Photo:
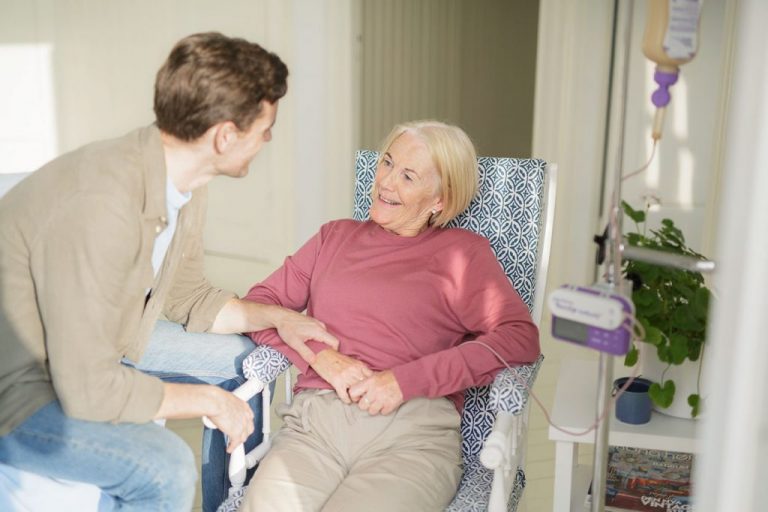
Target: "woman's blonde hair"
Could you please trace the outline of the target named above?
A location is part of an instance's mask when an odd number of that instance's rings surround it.
[[[466,209],[476,194],[478,186],[478,175],[476,151],[472,142],[465,132],[458,127],[433,120],[426,120],[403,123],[396,125],[385,139],[379,152],[379,163],[396,139],[405,132],[413,133],[424,142],[437,169],[440,180],[439,191],[443,204],[443,210],[430,217],[429,224],[443,227]],[[376,194],[375,185],[372,193]]]

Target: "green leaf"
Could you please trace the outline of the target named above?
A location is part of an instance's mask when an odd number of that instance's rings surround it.
[[[625,357],[624,365],[630,367],[634,366],[637,362],[638,358],[638,351],[634,343],[631,348]]]
[[[692,341],[689,345],[688,359],[693,362],[697,361],[699,359],[704,341],[703,339],[695,341]]]
[[[653,283],[659,279],[659,273],[660,267],[644,263],[643,262],[640,274],[643,282],[647,284],[648,287],[651,287],[652,283]]]
[[[696,329],[697,325],[697,319],[694,311],[689,307],[681,307],[683,306],[677,308],[672,315],[672,320],[678,329],[691,330]]]
[[[699,394],[692,394],[688,396],[687,401],[689,405],[692,409],[691,412],[691,416],[695,418],[700,413],[700,409],[701,401]]]
[[[622,208],[625,214],[632,219],[635,223],[641,223],[645,221],[645,212],[643,211],[634,210],[629,204],[622,200]]]
[[[689,351],[688,348],[688,342],[687,338],[679,334],[673,334],[669,337],[670,341],[669,354],[671,363],[678,365],[683,363],[687,356]]]
[[[656,327],[652,326],[647,326],[645,334],[646,334],[644,342],[645,341],[652,344],[657,346],[663,342],[663,338],[661,330]]]
[[[695,293],[694,289],[691,287],[690,283],[686,282],[684,277],[680,276],[677,280],[670,282],[673,294],[680,298],[684,298],[688,302],[693,300]]]
[[[635,233],[628,233],[627,235],[627,239],[630,245],[633,246],[641,245],[641,242],[643,238],[641,234]]]
[[[705,315],[707,314],[709,305],[710,293],[709,289],[704,287],[700,287],[696,290],[693,301],[693,306],[699,314],[703,313]]]
[[[652,298],[648,304],[644,305],[644,313],[647,317],[651,318],[662,313],[663,312],[664,304],[660,297],[659,297],[657,293],[651,293]]]
[[[669,347],[664,344],[659,344],[661,345],[657,345],[657,355],[659,360],[666,363],[672,363],[671,359]]]
[[[649,389],[649,395],[652,401],[658,406],[662,408],[668,408],[671,404],[674,398],[675,390],[675,383],[671,380],[667,380],[664,384],[664,386],[661,386],[657,383],[652,383]]]
[[[648,289],[641,289],[634,293],[632,297],[634,304],[638,307],[647,307],[657,300],[654,292]]]
[[[667,234],[669,236],[678,240],[682,246],[684,244],[684,237],[681,230],[675,226],[673,220],[666,218],[662,220],[663,229]]]

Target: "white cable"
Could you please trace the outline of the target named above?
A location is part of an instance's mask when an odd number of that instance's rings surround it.
[[[595,430],[600,423],[607,416],[608,412],[612,405],[634,381],[638,374],[639,366],[636,362],[632,373],[628,379],[606,403],[605,407],[596,421],[585,430],[581,431],[574,431],[566,429],[552,422],[549,412],[530,387],[526,381],[514,372],[512,367],[507,363],[497,351],[488,345],[480,341],[474,340],[470,340],[463,343],[480,345],[490,351],[504,366],[511,371],[513,376],[518,383],[522,384],[542,411],[548,423],[554,428],[568,435],[579,436],[585,435]],[[642,330],[642,325],[638,323],[633,315],[625,314],[626,318],[631,320],[631,326],[638,326]]]

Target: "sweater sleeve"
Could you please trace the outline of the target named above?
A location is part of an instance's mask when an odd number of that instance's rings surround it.
[[[287,257],[282,265],[263,281],[254,285],[243,299],[259,303],[276,305],[300,312],[305,310],[309,300],[312,277],[323,242],[324,236],[330,225],[325,225],[294,254]],[[302,373],[306,372],[309,366],[298,353],[286,345],[278,335],[276,329],[272,328],[246,334],[256,343],[271,346],[287,357]],[[309,340],[306,345],[315,352],[328,347],[324,343]]]
[[[432,353],[393,368],[405,400],[417,397],[442,397],[471,387],[489,384],[504,364],[515,365],[533,362],[540,353],[538,330],[531,319],[528,309],[510,283],[486,240],[472,248],[468,263],[463,268],[455,270],[455,288],[448,300],[457,322],[468,334],[464,341],[472,340],[484,344],[465,343]],[[501,357],[502,361],[488,348],[492,349]]]

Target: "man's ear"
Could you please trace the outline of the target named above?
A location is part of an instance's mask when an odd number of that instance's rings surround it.
[[[231,121],[223,121],[211,127],[213,139],[214,150],[219,154],[226,152],[238,138],[238,130],[235,124]]]

